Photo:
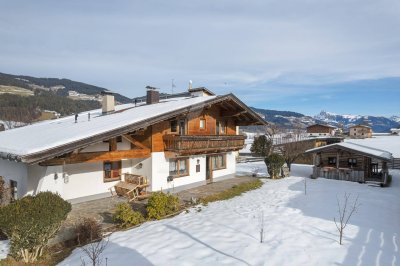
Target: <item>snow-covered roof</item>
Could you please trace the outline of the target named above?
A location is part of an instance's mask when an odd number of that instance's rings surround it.
[[[155,104],[134,106],[134,104],[130,104],[120,105],[115,107],[115,112],[103,116],[101,109],[94,110],[78,114],[77,124],[74,115],[58,119],[36,123],[28,126],[0,132],[0,158],[7,158],[21,160],[21,157],[28,156],[57,148],[61,148],[61,151],[69,152],[62,149],[64,145],[80,141],[86,143],[91,137],[101,135],[114,130],[134,130],[134,126],[143,128],[160,121],[157,120],[169,118],[168,116],[180,111],[184,112],[196,110],[210,104],[216,103],[220,100],[233,100],[249,111],[257,123],[261,123],[261,119],[232,94],[221,96],[188,97],[167,99]],[[90,113],[90,122],[87,114]]]
[[[339,149],[348,150],[362,154],[367,156],[384,160],[388,161],[392,159],[393,158],[391,153],[387,151],[362,145],[354,143],[348,142],[342,142],[340,143],[332,144],[307,150],[306,153],[313,153],[322,151],[327,150],[334,150]]]

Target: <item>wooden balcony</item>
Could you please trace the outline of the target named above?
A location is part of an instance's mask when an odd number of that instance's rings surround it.
[[[246,137],[242,135],[198,135],[194,136],[186,135],[164,135],[164,149],[169,152],[173,152],[179,155],[183,155],[202,154],[223,152],[236,151],[241,150],[244,146],[244,142]]]

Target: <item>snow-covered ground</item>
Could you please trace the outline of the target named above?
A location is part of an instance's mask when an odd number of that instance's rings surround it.
[[[394,177],[392,187],[384,188],[351,182],[321,179],[307,179],[307,195],[304,195],[304,178],[294,176],[278,180],[266,180],[263,187],[227,201],[214,202],[198,211],[195,207],[188,213],[183,213],[173,218],[159,221],[148,222],[137,228],[112,234],[109,239],[109,243],[103,254],[109,265],[350,265],[400,265],[399,247],[400,243],[400,171],[392,171]],[[351,193],[352,198],[359,196],[360,208],[351,219],[345,231],[344,244],[339,246],[337,229],[332,219],[338,216],[336,197],[342,197],[344,192]],[[61,265],[81,265],[81,259],[86,257],[78,247]],[[263,214],[265,218],[265,232],[264,243],[260,243],[259,217]],[[297,171],[306,171],[305,167],[299,167]]]
[[[398,158],[400,158],[400,136],[393,135],[391,136],[375,136],[371,138],[361,139],[345,139],[345,142],[350,142],[362,145],[387,151],[391,153],[392,153],[393,157]]]
[[[0,260],[1,260],[7,257],[7,255],[9,251],[9,241],[7,240],[0,240]]]
[[[241,176],[251,176],[255,174],[259,177],[268,177],[269,175],[267,172],[267,168],[265,163],[263,162],[265,161],[260,161],[258,162],[237,163],[236,166],[236,175]]]

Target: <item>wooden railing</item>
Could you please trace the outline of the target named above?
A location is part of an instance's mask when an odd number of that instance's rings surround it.
[[[244,141],[246,137],[242,135],[198,135],[194,136],[186,135],[164,135],[164,146],[165,150],[178,153],[183,155],[188,154],[186,155],[213,152],[219,152],[241,150],[244,146]]]
[[[314,166],[313,169],[313,176],[314,178],[321,177],[329,179],[343,180],[357,182],[363,182],[365,181],[364,176],[364,171],[357,169],[345,168],[323,167],[318,167]]]

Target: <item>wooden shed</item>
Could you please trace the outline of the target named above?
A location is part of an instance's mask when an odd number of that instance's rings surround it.
[[[348,142],[338,143],[307,150],[305,154],[313,154],[313,178],[322,177],[332,179],[360,182],[374,181],[386,184],[388,175],[388,164],[392,159],[392,154],[386,151],[373,148]]]

